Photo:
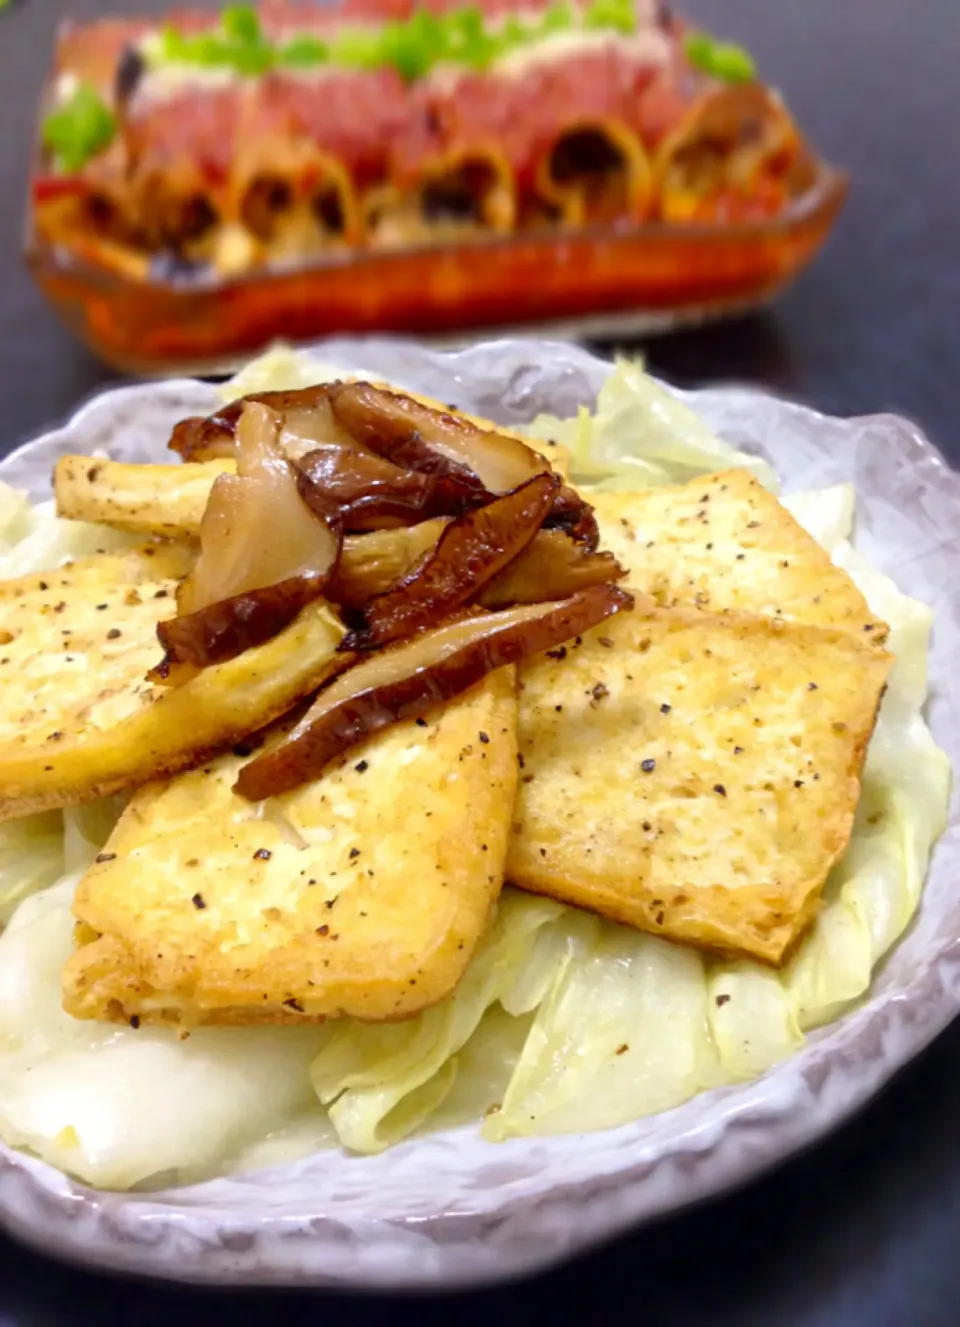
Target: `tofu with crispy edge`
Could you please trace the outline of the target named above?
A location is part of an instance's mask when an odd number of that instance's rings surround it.
[[[464,970],[499,894],[517,778],[515,675],[509,668],[499,671],[425,720],[396,724],[356,747],[317,781],[255,806],[230,790],[245,756],[233,754],[135,795],[97,862],[79,885],[75,902],[78,947],[64,970],[64,1007],[76,1017],[194,1025],[310,1022],[345,1014],[376,1021],[406,1018],[449,995]]]
[[[0,743],[4,750],[43,746],[50,752],[62,741],[82,733],[86,728],[114,723],[140,708],[151,689],[144,676],[161,658],[156,625],[176,612],[174,593],[178,579],[190,569],[195,555],[177,544],[156,544],[114,553],[95,554],[60,567],[0,582]]]
[[[276,720],[349,661],[336,651],[345,629],[323,600],[306,607],[294,622],[270,641],[173,687],[156,686],[145,676],[162,658],[156,624],[176,613],[176,581],[190,569],[195,553],[178,544],[157,544],[113,554],[98,554],[52,570],[0,583],[0,821],[80,802],[131,787],[190,766],[256,728]]]
[[[858,631],[882,645],[888,634],[888,625],[876,619],[847,573],[833,564],[828,553],[812,538],[778,500],[746,471],[733,470],[703,477],[686,484],[626,493],[591,494],[601,532],[601,547],[609,549],[627,570],[626,585],[649,593],[661,607],[695,606],[711,613],[741,611]]]
[[[860,771],[892,658],[865,634],[735,613],[714,616],[692,609],[623,614],[585,636],[581,645],[552,652],[523,667],[519,724],[522,773],[507,866],[508,881],[662,936],[778,963],[811,918],[828,872],[847,846],[860,789]]]

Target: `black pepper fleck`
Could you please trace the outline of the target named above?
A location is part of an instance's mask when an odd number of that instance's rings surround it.
[[[206,903],[201,894],[197,891],[192,897],[193,906],[198,910],[202,910],[206,908]]]
[[[107,632],[107,640],[113,640],[119,638],[122,634],[120,630],[121,629],[113,628]]]
[[[479,741],[484,744],[488,744],[490,740],[488,734],[484,731],[480,731],[478,735]]]
[[[360,760],[355,766],[355,771],[362,774],[370,767],[366,760]]]
[[[271,851],[265,848],[258,848],[253,855],[255,860],[261,860],[265,861],[270,859],[272,855]]]
[[[648,758],[641,761],[641,770],[646,773],[650,773],[654,771],[656,767],[656,759]]]
[[[102,852],[96,856],[95,860],[97,864],[109,862],[116,859],[116,854],[111,852]]]
[[[138,1015],[134,1015],[130,1017],[129,1022],[130,1027],[135,1030],[140,1027],[140,1019]]]
[[[719,784],[715,784],[713,790],[719,795],[725,797],[727,796],[726,790],[724,785],[717,783]]]
[[[665,715],[671,712],[672,707],[669,703],[663,702],[660,707],[660,712]]]
[[[717,1007],[721,1007],[730,1001],[731,998],[729,994],[718,994],[715,1001]]]
[[[355,847],[351,847],[349,854],[350,859],[354,859],[360,855],[360,850]]]

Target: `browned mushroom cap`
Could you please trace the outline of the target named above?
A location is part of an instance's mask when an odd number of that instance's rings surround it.
[[[177,453],[186,461],[200,461],[233,457],[236,452],[237,425],[247,402],[265,405],[278,417],[293,411],[298,411],[297,423],[302,423],[299,412],[317,411],[323,420],[327,389],[325,384],[314,387],[285,391],[270,391],[254,393],[225,405],[207,417],[191,417],[179,422],[174,428],[167,448]],[[327,420],[332,419],[328,407],[325,413]]]
[[[505,608],[512,605],[564,598],[594,585],[620,580],[626,573],[611,552],[591,552],[562,531],[541,529],[523,552],[491,581],[476,598],[481,606],[493,610]]]
[[[201,550],[196,565],[178,591],[178,607],[185,614],[215,603],[300,576],[320,577],[329,573],[339,556],[340,534],[305,504],[300,495],[295,470],[279,448],[279,424],[269,409],[260,403],[246,404],[237,427],[238,456],[237,473],[221,475],[214,483],[200,527]]]
[[[414,567],[435,545],[449,522],[447,518],[437,518],[407,527],[398,527],[347,536],[344,541],[341,557],[328,589],[327,597],[347,611],[362,609],[371,598],[388,590],[403,576],[409,573]]]
[[[475,612],[369,656],[324,690],[297,726],[272,749],[242,768],[235,786],[240,794],[254,801],[285,792],[319,776],[328,764],[356,742],[395,722],[421,716],[432,707],[465,691],[494,669],[511,664],[577,636],[609,616],[634,606],[632,596],[613,585],[594,586],[564,601],[517,607],[501,613]]]
[[[365,449],[355,445],[351,448],[325,447],[309,452],[296,462],[301,477],[301,495],[315,510],[319,496],[324,516],[330,503],[338,507],[344,530],[352,532],[375,530],[389,525],[417,523],[432,517],[458,514],[479,502],[476,487],[454,476],[430,475],[403,469]]]
[[[551,468],[547,460],[516,437],[479,426],[466,419],[432,408],[410,397],[362,382],[329,384],[328,393],[334,416],[358,442],[399,465],[426,473],[456,476],[465,482],[472,480],[490,495],[504,494]],[[591,507],[571,488],[565,485],[559,487],[547,525],[565,530],[593,551],[600,537]]]
[[[249,591],[158,624],[157,635],[165,651],[164,659],[151,676],[156,681],[180,681],[186,674],[174,670],[174,665],[185,664],[200,668],[222,663],[266,642],[288,626],[305,606],[322,595],[329,579],[329,574],[305,574],[273,585]]]
[[[201,551],[195,567],[177,591],[179,616],[158,626],[158,636],[166,652],[164,659],[152,675],[155,680],[178,682],[184,675],[177,665],[200,667],[223,662],[267,640],[292,622],[305,605],[321,595],[337,566],[342,543],[342,529],[306,506],[299,493],[296,474],[278,448],[278,423],[267,407],[254,403],[245,407],[237,428],[238,474],[221,476],[215,481],[201,524]]]
[[[610,552],[591,553],[560,530],[539,530],[529,545],[478,594],[476,602],[484,608],[494,609],[566,597],[597,584],[621,579],[626,573]],[[437,543],[449,520],[439,518],[404,527],[346,536],[338,566],[326,593],[329,600],[350,612],[362,609],[370,600],[392,588],[403,577],[408,576]]]
[[[560,482],[559,477],[546,472],[536,476],[514,491],[454,520],[444,530],[434,549],[388,592],[371,600],[364,611],[365,625],[347,635],[342,649],[357,651],[372,649],[431,627],[474,599],[476,595],[530,543],[547,515]]]

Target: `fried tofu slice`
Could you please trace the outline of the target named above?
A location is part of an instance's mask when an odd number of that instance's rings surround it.
[[[187,465],[154,465],[126,463],[79,455],[65,455],[57,461],[54,471],[54,490],[58,515],[68,519],[99,522],[137,533],[170,537],[198,536],[201,519],[215,479],[221,474],[235,472],[235,463],[229,460],[217,460]]]
[[[428,719],[396,724],[357,748],[315,782],[255,806],[231,792],[242,758],[235,755],[136,793],[97,863],[79,885],[75,901],[78,947],[63,972],[64,1007],[76,1017],[192,1025],[313,1022],[346,1013],[367,1020],[400,1020],[444,998],[456,985],[480,936],[500,890],[516,785],[516,702],[514,669],[500,670]]]
[[[54,468],[54,489],[58,515],[67,519],[98,522],[147,536],[198,538],[201,519],[214,482],[220,474],[235,472],[235,463],[229,459],[161,465],[127,463],[80,455],[63,455]],[[557,473],[566,477],[568,455],[563,447],[522,437],[524,444],[543,454]],[[452,411],[487,431],[497,428],[490,421]],[[417,396],[424,403],[444,410],[443,405]]]
[[[175,586],[193,563],[192,550],[172,544],[92,556],[54,570],[0,583],[0,821],[95,798],[183,768],[277,718],[348,661],[335,653],[344,632],[340,620],[322,603],[308,607],[289,628],[267,644],[204,672],[177,688],[156,688],[145,675],[162,657],[156,633],[158,622],[176,613]]]
[[[521,672],[520,744],[521,778],[507,867],[509,881],[661,936],[778,963],[813,915],[828,872],[848,844],[859,794],[860,771],[892,657],[861,634],[743,614],[711,615],[692,609],[623,614],[584,637],[582,645],[534,661]]]
[[[848,574],[833,564],[829,555],[798,523],[775,496],[744,470],[732,470],[700,478],[687,484],[626,493],[602,493],[591,496],[601,532],[601,547],[610,550],[627,570],[627,585],[650,594],[662,607],[694,606],[713,613],[739,611],[852,630],[883,644],[890,629],[872,613]]]
[[[0,748],[54,748],[59,742],[80,735],[87,727],[114,723],[140,707],[145,673],[158,661],[157,623],[175,612],[174,594],[178,579],[189,571],[194,556],[182,546],[160,544],[83,558],[53,570],[0,582]]]

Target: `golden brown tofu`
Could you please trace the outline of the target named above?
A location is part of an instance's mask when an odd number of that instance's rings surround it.
[[[54,471],[54,488],[58,514],[64,518],[102,523],[139,533],[172,537],[198,535],[202,516],[214,481],[221,473],[233,473],[236,464],[229,460],[189,464],[150,465],[119,462],[78,455],[65,455],[57,461]]]
[[[141,707],[152,688],[143,679],[162,654],[156,636],[156,623],[174,614],[176,579],[189,571],[193,556],[181,546],[159,544],[117,553],[92,555],[59,568],[0,583],[0,743],[4,750],[43,746],[48,750],[90,728],[112,725]]]
[[[646,616],[637,612],[613,618],[583,639],[582,645],[541,657],[521,670],[520,733],[521,780],[507,866],[508,881],[663,936],[778,962],[813,914],[825,877],[848,843],[858,798],[860,772],[891,658],[862,634],[736,614],[714,616],[694,610],[659,609]]]
[[[653,596],[661,607],[692,605],[710,612],[744,611],[863,632],[881,645],[888,633],[887,625],[876,619],[846,572],[834,566],[827,552],[805,531],[775,497],[745,471],[733,470],[696,479],[689,484],[625,493],[591,495],[601,531],[601,547],[611,550],[628,572],[626,583]]]
[[[318,781],[261,804],[248,803],[230,791],[243,758],[233,755],[136,794],[97,863],[80,883],[75,901],[79,946],[64,972],[64,1004],[75,1017],[193,1024],[318,1021],[344,1013],[371,1020],[400,1020],[442,999],[454,988],[470,957],[499,893],[516,785],[516,704],[514,671],[501,670],[427,720],[397,724],[357,747]]]
[[[185,550],[163,546],[143,551],[93,557],[58,570],[0,584],[5,642],[0,648],[0,820],[67,805],[137,785],[188,766],[279,717],[349,661],[335,652],[344,632],[341,622],[321,600],[307,607],[289,627],[267,643],[222,664],[204,670],[180,686],[165,688],[148,683],[144,674],[162,658],[155,624],[176,612],[173,575],[186,571],[193,556]]]
[[[198,537],[201,519],[214,482],[220,474],[235,472],[235,462],[229,459],[155,465],[127,463],[80,455],[63,455],[54,468],[54,486],[58,515],[68,519],[98,522],[140,534],[167,537]],[[523,443],[544,455],[556,472],[565,477],[569,457],[564,447],[523,437]],[[487,431],[497,427],[489,421],[452,411]],[[430,406],[440,406],[428,398],[416,397]],[[499,430],[513,436],[509,430]]]

